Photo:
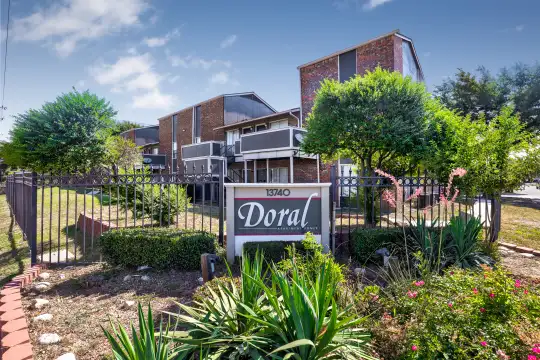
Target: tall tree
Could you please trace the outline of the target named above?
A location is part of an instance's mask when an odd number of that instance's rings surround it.
[[[81,93],[75,90],[60,96],[53,102],[47,103],[37,110],[31,109],[22,114],[16,115],[14,126],[10,132],[11,142],[5,147],[17,155],[16,165],[40,171],[55,170],[71,171],[75,169],[89,169],[102,164],[106,153],[106,140],[114,123],[116,112],[106,100],[86,91]],[[14,157],[7,157],[8,162]]]
[[[444,81],[441,85],[436,87],[434,94],[444,105],[456,111],[463,116],[469,115],[472,120],[477,120],[481,117],[485,121],[489,121],[500,114],[504,106],[513,106],[513,114],[519,114],[520,119],[525,125],[527,129],[536,131],[540,130],[540,64],[531,65],[517,64],[510,68],[503,68],[497,76],[492,76],[490,72],[483,67],[479,67],[476,74],[459,69],[455,76]]]
[[[343,83],[333,80],[325,80],[316,94],[314,106],[307,120],[307,133],[302,145],[304,152],[323,155],[328,158],[350,157],[363,169],[370,171],[375,168],[381,168],[392,171],[397,171],[396,164],[400,166],[414,164],[419,160],[426,149],[427,141],[426,137],[427,123],[424,107],[428,94],[423,84],[415,82],[409,77],[404,78],[400,73],[377,68],[372,72],[368,72],[363,76],[357,76]]]
[[[120,136],[110,136],[106,142],[107,153],[105,159],[105,165],[110,166],[117,166],[121,168],[131,168],[137,165],[141,165],[143,161],[143,157],[141,154],[141,148],[136,145],[132,140],[124,138]]]
[[[111,135],[114,136],[118,135],[125,131],[133,129],[142,127],[141,125],[130,121],[125,120],[123,121],[119,121],[115,122],[113,126],[111,131]]]

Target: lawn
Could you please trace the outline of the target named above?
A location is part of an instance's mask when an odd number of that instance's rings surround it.
[[[28,246],[24,240],[21,232],[19,228],[14,222],[10,215],[10,210],[7,204],[5,195],[0,195],[0,286],[7,282],[13,277],[22,272],[29,265],[29,250]]]
[[[540,250],[540,204],[531,202],[509,203],[503,203],[502,208],[502,220],[500,236],[500,240],[506,242]]]

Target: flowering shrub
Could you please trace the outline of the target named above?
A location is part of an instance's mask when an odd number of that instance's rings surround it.
[[[530,286],[520,279],[514,279],[502,270],[483,266],[482,271],[454,269],[446,272],[444,276],[433,276],[427,279],[413,282],[404,287],[396,284],[385,289],[379,300],[385,311],[374,332],[380,354],[386,358],[421,359],[523,359],[536,357],[540,359],[538,344],[540,337],[540,289]],[[401,344],[393,346],[392,353],[385,353],[385,347],[380,345],[390,342],[396,331],[401,332],[403,337]]]

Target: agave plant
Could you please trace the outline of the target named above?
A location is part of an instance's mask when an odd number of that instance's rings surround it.
[[[263,257],[258,253],[252,264],[245,256],[242,266],[242,283],[240,291],[233,282],[220,284],[217,291],[211,291],[211,297],[191,307],[179,304],[186,314],[170,314],[177,318],[177,325],[187,329],[187,337],[172,336],[174,340],[180,343],[178,350],[187,357],[201,351],[208,352],[207,359],[334,359],[370,359],[366,351],[369,339],[369,335],[357,326],[364,320],[347,315],[348,308],[340,310],[334,299],[337,285],[332,279],[326,263],[322,267],[318,276],[314,281],[303,275],[295,265],[287,272],[280,271],[274,264],[269,280],[263,272]]]
[[[210,297],[196,302],[194,307],[176,303],[186,314],[179,314],[168,313],[172,318],[176,318],[178,326],[186,330],[180,337],[174,332],[171,337],[181,345],[177,349],[183,356],[187,357],[199,354],[202,350],[208,352],[207,359],[217,359],[224,357],[231,359],[244,357],[250,359],[258,356],[259,348],[265,344],[266,340],[254,335],[259,326],[254,320],[242,315],[243,308],[240,304],[259,311],[264,298],[263,290],[260,285],[266,276],[263,253],[257,252],[252,261],[248,256],[244,256],[241,267],[241,284],[237,285],[232,279],[232,275],[229,268],[230,281],[218,282],[216,291],[209,287]]]
[[[111,346],[114,358],[118,360],[165,360],[178,358],[178,354],[171,348],[168,337],[168,325],[164,330],[161,323],[157,337],[154,331],[154,326],[152,312],[149,304],[148,308],[147,319],[145,319],[141,304],[138,305],[139,334],[136,330],[134,324],[130,324],[132,336],[131,340],[127,331],[118,323],[118,330],[111,320],[112,333],[101,327]]]
[[[454,258],[452,259],[456,266],[463,268],[477,267],[481,264],[489,264],[493,262],[491,258],[483,253],[480,248],[479,239],[482,228],[482,222],[477,217],[471,217],[467,219],[463,219],[463,217],[452,217],[446,231],[450,241],[447,247],[447,252],[451,253]]]
[[[257,335],[267,339],[270,351],[266,358],[279,359],[300,359],[304,360],[327,359],[371,359],[367,351],[370,335],[358,326],[365,320],[354,316],[348,316],[349,308],[340,310],[334,299],[337,284],[332,282],[331,275],[326,262],[322,267],[318,276],[315,281],[311,281],[299,272],[297,267],[293,267],[290,279],[285,273],[273,268],[270,287],[260,281],[260,286],[264,289],[265,297],[268,304],[266,310],[258,313],[244,305],[247,315],[261,326]]]

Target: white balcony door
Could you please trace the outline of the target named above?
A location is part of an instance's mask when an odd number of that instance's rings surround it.
[[[239,130],[235,130],[231,131],[227,131],[226,139],[227,141],[227,145],[234,145],[235,141],[240,139],[240,134]]]

